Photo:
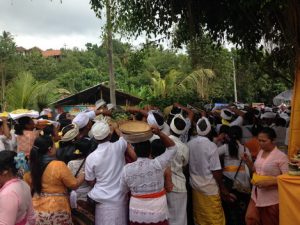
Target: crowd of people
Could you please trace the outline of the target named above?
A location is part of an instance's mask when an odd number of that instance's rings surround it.
[[[2,115],[0,123],[0,224],[11,225],[86,224],[109,225],[169,225],[279,225],[279,204],[277,182],[277,176],[288,172],[288,164],[287,149],[290,108],[268,108],[260,109],[248,107],[241,110],[234,106],[208,111],[187,107],[177,103],[161,112],[158,107],[148,106],[144,108],[126,107],[126,111],[131,114],[131,120],[142,121],[150,126],[153,135],[149,140],[133,143],[127,140],[120,130],[117,122],[111,119],[113,107],[100,100],[93,111],[85,111],[73,116],[66,112],[58,115],[53,119],[43,113],[40,121],[27,116],[22,116],[14,121]]]

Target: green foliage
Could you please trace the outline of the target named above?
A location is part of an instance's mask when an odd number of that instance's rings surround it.
[[[116,85],[117,89],[141,98],[145,101],[141,104],[153,104],[161,106],[167,106],[173,102],[190,103],[194,105],[198,102],[200,106],[204,102],[229,102],[233,101],[233,72],[232,59],[234,57],[237,80],[238,100],[242,102],[251,102],[256,101],[270,102],[276,94],[291,87],[290,83],[286,79],[292,67],[292,61],[287,64],[279,60],[271,62],[273,55],[262,51],[254,55],[242,50],[235,50],[229,51],[221,46],[217,46],[208,36],[203,36],[187,45],[187,54],[180,54],[173,50],[166,50],[162,47],[149,43],[138,49],[133,48],[128,44],[117,40],[113,41],[115,52],[114,58]],[[87,50],[72,49],[68,50],[62,49],[62,56],[59,60],[51,58],[43,58],[39,52],[23,55],[12,52],[12,58],[7,60],[5,65],[9,92],[6,98],[11,108],[24,106],[38,108],[43,108],[58,98],[67,96],[103,82],[107,84],[109,80],[107,54],[104,41],[101,45],[86,43]],[[281,52],[283,57],[288,56],[289,52]],[[281,79],[273,82],[275,76]],[[30,72],[30,76],[23,71]],[[43,87],[36,89],[36,85]],[[14,43],[12,38],[10,42]]]
[[[7,92],[7,105],[9,110],[17,109],[22,108],[32,109],[33,108],[41,110],[42,108],[47,106],[51,101],[55,99],[54,95],[56,87],[54,83],[50,83],[38,82],[31,74],[27,72],[20,73],[9,85]]]

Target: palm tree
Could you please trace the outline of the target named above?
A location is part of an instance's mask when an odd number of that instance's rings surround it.
[[[213,78],[215,76],[214,72],[210,69],[198,69],[196,70],[195,70],[190,74],[183,79],[180,83],[183,86],[187,89],[192,89],[196,91],[201,99],[208,99],[209,93],[209,80]]]
[[[49,105],[53,101],[57,98],[56,91],[56,84],[53,82],[44,83],[36,81],[31,74],[27,72],[23,72],[18,75],[8,86],[7,95],[8,108],[11,110],[21,108],[19,109],[39,108],[39,110]]]

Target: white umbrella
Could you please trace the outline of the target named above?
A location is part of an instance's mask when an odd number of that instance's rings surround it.
[[[278,106],[279,105],[283,103],[286,103],[291,101],[292,97],[292,90],[288,90],[286,91],[285,91],[279,94],[273,98],[273,101],[274,105]]]

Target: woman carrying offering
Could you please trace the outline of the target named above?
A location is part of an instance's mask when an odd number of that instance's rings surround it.
[[[288,157],[278,149],[274,143],[276,136],[275,132],[272,128],[264,127],[260,132],[258,136],[258,140],[260,144],[261,149],[253,166],[249,158],[245,153],[244,157],[243,157],[247,164],[254,172],[252,181],[253,185],[251,199],[247,209],[246,218],[246,225],[279,225],[279,204],[277,180],[277,176],[288,172]]]

